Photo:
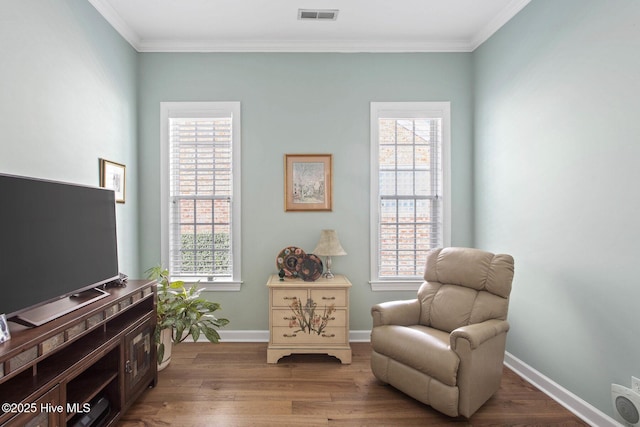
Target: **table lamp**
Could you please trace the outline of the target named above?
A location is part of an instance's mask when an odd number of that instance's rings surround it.
[[[331,271],[331,256],[341,256],[347,254],[341,245],[335,230],[322,230],[320,239],[316,247],[313,251],[313,254],[326,257],[325,263],[326,267],[326,272],[321,276],[328,279],[334,278],[334,275]]]

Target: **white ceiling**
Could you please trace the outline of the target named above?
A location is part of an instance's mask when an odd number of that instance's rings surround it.
[[[530,0],[88,0],[123,37],[139,52],[471,52],[528,4]],[[336,21],[307,21],[298,19],[299,8],[306,9],[339,9]]]

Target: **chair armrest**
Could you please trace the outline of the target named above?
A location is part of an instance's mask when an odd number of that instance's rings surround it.
[[[469,342],[469,346],[472,350],[477,348],[486,341],[494,337],[507,332],[509,329],[509,323],[504,320],[491,319],[487,321],[458,328],[451,332],[450,337],[450,343],[451,347],[455,352],[459,339],[463,339]]]
[[[507,332],[509,328],[508,322],[504,320],[491,319],[483,322],[458,328],[450,333],[450,345],[452,349],[459,357],[459,367],[457,375],[457,382],[459,393],[459,401],[458,408],[461,415],[469,417],[500,388],[502,374]]]
[[[407,326],[419,324],[420,312],[420,305],[417,299],[411,300],[403,300],[386,302],[374,305],[371,310],[371,314],[373,318],[373,327],[384,325],[396,325]]]

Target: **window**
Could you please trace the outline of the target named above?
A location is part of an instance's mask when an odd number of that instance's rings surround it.
[[[371,107],[371,283],[373,290],[415,290],[422,281],[426,254],[430,249],[450,245],[449,212],[449,127],[450,107],[448,102],[372,102]]]
[[[239,290],[240,282],[240,102],[162,102],[161,106],[162,174],[162,264],[169,268],[172,280],[199,281],[203,286],[213,290]]]

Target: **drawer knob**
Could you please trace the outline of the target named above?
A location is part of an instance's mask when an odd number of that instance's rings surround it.
[[[283,337],[288,338],[292,338],[297,336],[297,334],[290,334],[292,335],[287,334],[283,334]]]
[[[334,300],[337,298],[335,297],[324,297],[323,295],[322,299],[325,300]]]
[[[285,300],[294,300],[298,297],[293,296],[295,297],[293,297],[286,296],[282,298]]]
[[[329,338],[331,338],[335,337],[335,334],[331,334],[329,335],[324,333],[323,332],[322,337]]]

